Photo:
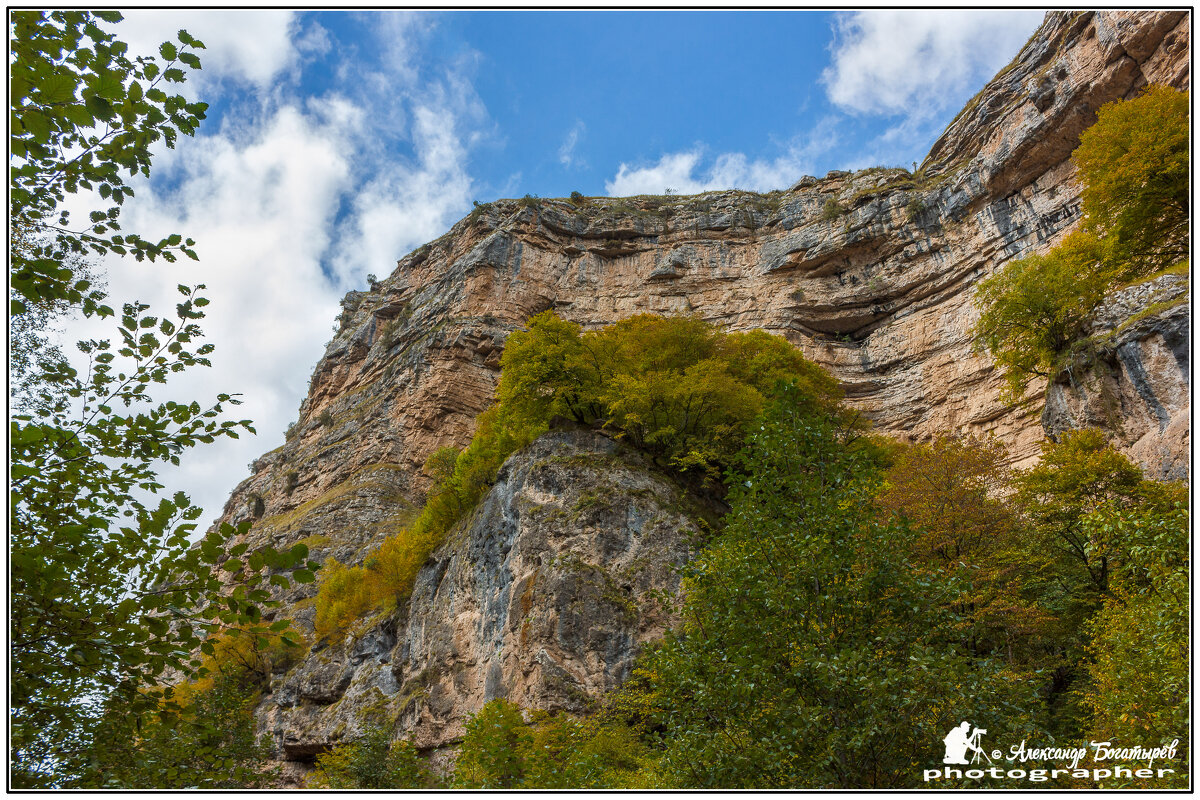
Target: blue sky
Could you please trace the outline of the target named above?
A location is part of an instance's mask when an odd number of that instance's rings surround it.
[[[168,267],[115,259],[104,263],[114,300],[138,299],[169,309],[177,282],[206,283],[211,302],[204,330],[217,347],[212,369],[182,376],[172,389],[182,398],[241,391],[241,414],[256,420],[260,436],[195,451],[164,483],[191,492],[213,518],[252,458],[279,445],[296,412],[346,290],[365,287],[368,272],[384,277],[406,253],[445,232],[473,203],[503,197],[626,194],[737,188],[765,191],[787,187],[806,174],[919,161],[961,105],[1014,56],[1042,19],[1042,11],[619,11],[320,11],[259,10],[132,10],[114,30],[136,53],[152,53],[181,27],[206,43],[202,70],[186,83],[185,93],[210,103],[210,115],[197,136],[157,155],[151,179],[124,208],[125,228],[149,236],[180,232],[197,240],[201,263]],[[67,335],[105,335],[84,325]]]

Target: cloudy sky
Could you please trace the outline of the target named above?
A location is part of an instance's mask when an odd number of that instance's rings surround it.
[[[238,414],[255,420],[258,436],[194,449],[179,469],[163,474],[167,488],[187,490],[213,520],[252,459],[281,444],[323,350],[345,291],[365,287],[368,272],[384,277],[406,253],[443,233],[477,201],[508,197],[692,192],[731,187],[765,191],[789,186],[803,175],[880,165],[912,167],[966,100],[1013,57],[1044,16],[1041,11],[618,11],[334,12],[133,10],[114,29],[134,53],[150,53],[182,27],[208,45],[184,92],[211,105],[198,135],[159,155],[149,184],[139,183],[123,214],[124,228],[150,237],[179,232],[196,239],[200,263],[142,265],[119,259],[104,263],[113,300],[140,299],[158,309],[172,308],[176,283],[205,283],[211,302],[203,329],[216,347],[212,367],[183,375],[169,388],[171,397],[203,398],[221,391],[242,393]]]

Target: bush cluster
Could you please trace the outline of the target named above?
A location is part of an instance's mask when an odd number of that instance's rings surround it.
[[[438,782],[428,769],[416,749],[409,741],[402,739],[393,741],[385,727],[370,727],[360,736],[349,742],[335,746],[316,758],[316,769],[306,778],[306,789],[414,789],[435,788]]]
[[[638,773],[646,767],[650,749],[635,730],[610,714],[581,719],[564,714],[552,715],[542,711],[532,711],[528,722],[519,707],[503,698],[488,702],[468,723],[453,775],[452,787],[462,789],[592,789],[636,787],[644,783]]]
[[[832,410],[840,396],[836,382],[782,338],[760,331],[727,333],[697,318],[639,315],[589,333],[549,311],[531,318],[527,331],[513,333],[506,345],[498,394],[501,408],[520,424],[537,426],[559,415],[581,424],[602,427],[656,458],[661,465],[682,471],[695,470],[715,480],[744,440],[745,425],[755,418],[781,382],[796,381],[815,406]]]

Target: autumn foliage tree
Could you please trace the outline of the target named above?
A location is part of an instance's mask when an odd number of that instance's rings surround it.
[[[1137,98],[1109,103],[1098,110],[1097,122],[1082,133],[1080,144],[1072,156],[1083,185],[1082,201],[1086,227],[1104,240],[1108,250],[1106,257],[1126,275],[1147,274],[1169,266],[1188,256],[1190,197],[1189,120],[1190,93],[1161,85],[1151,85]]]
[[[715,478],[742,442],[745,424],[758,415],[782,379],[802,383],[813,402],[831,410],[840,394],[837,384],[784,339],[760,331],[726,333],[696,318],[639,315],[584,334],[576,325],[548,311],[531,318],[527,331],[512,333],[506,346],[498,400],[518,418],[545,421],[558,414],[582,424],[603,426],[679,470],[695,470]]]
[[[1026,531],[1017,508],[1011,500],[1013,475],[1006,465],[1008,454],[999,441],[945,436],[928,443],[913,444],[902,449],[886,473],[885,487],[878,499],[880,509],[910,524],[916,534],[910,550],[915,566],[930,574],[952,579],[953,592],[941,599],[956,611],[955,620],[964,642],[975,654],[993,653],[1023,665],[1045,656],[1043,646],[1056,621],[1027,589]]]

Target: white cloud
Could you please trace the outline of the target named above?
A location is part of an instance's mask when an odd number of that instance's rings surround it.
[[[575,156],[575,149],[581,136],[587,130],[583,120],[577,120],[568,132],[558,152],[559,161],[567,168],[575,166],[586,166],[585,162]]]
[[[295,46],[301,53],[312,56],[322,56],[328,53],[332,47],[332,42],[328,31],[317,22],[312,22],[305,31],[303,35],[296,39]]]
[[[738,188],[759,191],[767,191],[787,187],[804,174],[808,163],[793,152],[772,160],[750,160],[742,153],[728,153],[719,155],[708,166],[702,166],[703,151],[695,150],[663,155],[655,165],[649,167],[631,168],[629,164],[622,163],[615,178],[604,185],[609,196],[625,196],[643,194],[663,194],[667,189],[684,194],[693,194],[709,190]]]
[[[394,164],[386,168],[356,193],[352,216],[340,234],[338,251],[332,263],[335,273],[344,289],[363,285],[368,271],[383,277],[391,273],[398,259],[417,246],[445,232],[470,202],[472,182],[466,170],[466,150],[458,135],[455,113],[445,106],[422,106],[414,108],[412,129],[414,158],[410,164]]]
[[[269,87],[279,74],[293,66],[298,54],[292,35],[296,21],[294,12],[268,9],[192,10],[160,10],[133,9],[122,12],[125,18],[113,31],[129,45],[131,54],[158,54],[158,47],[164,40],[175,40],[177,31],[183,29],[206,45],[199,53],[204,68],[184,86],[194,91],[219,79],[233,79],[261,89]]]
[[[435,27],[434,18],[428,13],[416,11],[389,10],[384,12],[364,12],[364,17],[383,45],[383,72],[393,80],[399,80],[406,84],[414,84],[419,73],[413,59],[421,42]]]
[[[126,202],[121,219],[124,229],[152,239],[177,231],[196,240],[200,262],[142,264],[115,257],[104,262],[112,305],[138,298],[161,314],[179,301],[175,285],[206,283],[205,339],[215,345],[212,369],[196,368],[173,377],[168,386],[153,393],[156,400],[213,398],[218,392],[242,393],[244,402],[226,416],[252,419],[260,435],[201,446],[183,456],[182,467],[161,469],[162,482],[172,491],[182,489],[205,508],[204,523],[217,517],[235,484],[247,476],[246,463],[282,443],[284,428],[293,421],[346,289],[365,288],[365,273],[387,276],[404,253],[444,232],[469,207],[472,183],[467,165],[471,147],[490,123],[461,63],[448,65],[429,76],[416,49],[429,26],[421,15],[383,14],[372,28],[388,51],[381,62],[365,63],[357,51],[338,53],[347,73],[339,89],[318,97],[303,97],[295,80],[303,57],[318,58],[331,44],[328,32],[311,22],[302,28],[291,14],[267,12],[253,20],[239,12],[130,12],[120,37],[147,53],[182,27],[208,45],[202,56],[210,84],[197,83],[200,97],[217,95],[223,81],[235,81],[250,94],[217,125],[203,124],[196,139],[182,138],[177,149],[156,151],[153,170],[157,182],[134,181],[135,197]],[[68,326],[68,338],[112,337],[111,325],[89,321]],[[73,203],[73,217],[86,219],[87,209]]]
[[[928,118],[960,104],[965,91],[987,79],[1011,59],[1028,36],[1041,22],[1045,12],[1034,10],[912,10],[884,9],[838,14],[831,63],[821,76],[831,102],[850,112]]]
[[[737,188],[762,192],[786,188],[814,168],[817,157],[830,150],[836,142],[836,119],[824,116],[803,136],[798,136],[785,146],[781,155],[771,159],[750,159],[742,153],[721,153],[709,162],[705,161],[703,148],[699,146],[687,151],[665,154],[653,166],[636,168],[624,163],[620,164],[617,175],[604,185],[609,196],[626,196],[640,194],[662,194],[667,188],[686,195],[712,190]]]

